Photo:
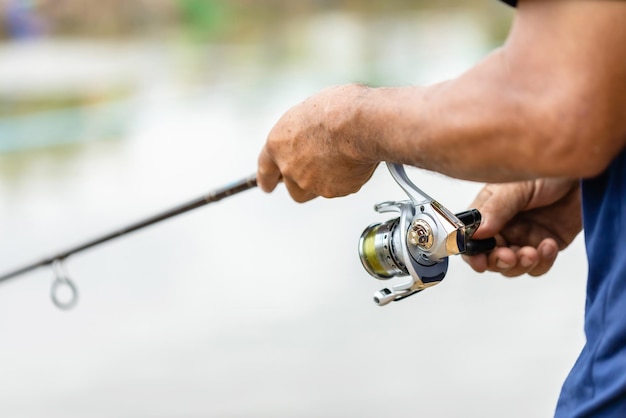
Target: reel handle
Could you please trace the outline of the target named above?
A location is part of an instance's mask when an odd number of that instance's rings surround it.
[[[471,256],[476,255],[482,253],[488,253],[496,247],[496,239],[492,237],[486,239],[478,240],[470,239],[466,244],[466,248],[463,255]]]

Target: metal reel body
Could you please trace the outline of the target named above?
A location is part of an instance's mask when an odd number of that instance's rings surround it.
[[[465,252],[465,242],[469,239],[470,226],[472,234],[478,225],[466,226],[459,218],[422,191],[409,180],[402,165],[388,163],[388,167],[395,180],[408,195],[410,200],[396,202],[390,201],[377,204],[374,209],[380,213],[398,213],[399,217],[380,223],[372,224],[363,232],[359,244],[359,253],[363,265],[370,275],[378,279],[386,280],[398,277],[405,277],[398,282],[375,293],[374,300],[380,307],[392,301],[398,301],[419,292],[428,287],[436,285],[444,279],[448,268],[448,256]]]
[[[438,249],[431,245],[432,252],[424,251],[417,246],[409,244],[409,237],[412,225],[418,220],[427,221],[435,236],[431,242],[444,241],[446,237],[442,236],[443,227],[434,215],[429,204],[421,205],[417,207],[409,201],[385,202],[374,206],[379,213],[398,212],[400,216],[382,223],[374,224],[366,229],[361,238],[361,259],[365,268],[372,276],[382,280],[387,280],[396,277],[406,277],[390,287],[377,292],[374,296],[374,301],[381,306],[395,300],[400,300],[431,286],[438,284],[445,276],[448,266],[448,258],[436,256]]]

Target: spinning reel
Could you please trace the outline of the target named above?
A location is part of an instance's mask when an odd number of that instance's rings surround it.
[[[375,205],[375,210],[380,213],[397,212],[400,216],[381,223],[375,223],[366,228],[362,234],[359,243],[359,256],[366,271],[375,278],[385,280],[397,277],[409,276],[398,283],[374,293],[374,302],[382,307],[392,301],[398,301],[439,283],[444,279],[448,266],[448,256],[458,254],[471,255],[492,250],[495,246],[495,239],[471,240],[481,221],[479,210],[471,209],[455,215],[420,189],[408,177],[402,164],[386,163],[392,176],[411,200],[397,202],[389,201]]]

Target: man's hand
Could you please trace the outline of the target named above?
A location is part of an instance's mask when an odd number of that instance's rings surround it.
[[[317,196],[332,197],[344,196],[359,190],[363,184],[369,180],[379,161],[367,160],[359,148],[356,129],[358,114],[357,107],[365,87],[357,85],[347,85],[326,89],[289,110],[277,123],[269,134],[266,144],[259,156],[257,178],[259,186],[266,192],[271,192],[282,179],[292,197],[296,202],[305,202]]]
[[[486,185],[478,195],[472,205],[480,211],[483,217],[483,222],[473,237],[479,239],[495,236],[498,243],[496,248],[488,255],[483,254],[464,258],[475,271],[482,272],[487,270],[499,272],[508,277],[518,276],[527,273],[534,276],[545,274],[554,263],[558,252],[570,244],[582,228],[579,181],[566,179],[541,179],[533,181]]]

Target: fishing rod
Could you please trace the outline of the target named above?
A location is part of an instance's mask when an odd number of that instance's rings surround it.
[[[367,227],[360,237],[358,251],[361,262],[366,271],[374,278],[384,280],[402,277],[399,281],[375,293],[374,302],[380,306],[406,298],[441,282],[447,273],[449,256],[461,254],[472,255],[489,251],[496,246],[495,238],[479,240],[471,239],[481,223],[481,214],[477,209],[471,209],[455,214],[417,187],[408,177],[402,164],[386,163],[393,178],[408,196],[410,200],[382,202],[374,206],[378,213],[398,212],[399,216],[380,223],[375,223]],[[51,289],[51,298],[54,304],[61,309],[71,309],[78,301],[78,291],[65,269],[64,262],[69,256],[162,221],[256,187],[257,181],[254,175],[222,187],[198,198],[61,252],[0,276],[0,282],[15,278],[38,268],[51,265],[55,276]],[[69,300],[60,300],[59,289],[65,287],[70,291]]]
[[[64,268],[64,261],[70,256],[106,242],[146,227],[206,205],[219,201],[225,198],[253,188],[257,186],[256,176],[253,175],[212,191],[202,196],[157,214],[141,220],[66,250],[6,273],[0,276],[0,282],[6,281],[42,267],[51,265],[55,276],[51,289],[51,299],[56,306],[65,310],[73,308],[78,300],[78,290]],[[71,293],[68,301],[61,300],[59,294],[61,287],[67,287]]]

